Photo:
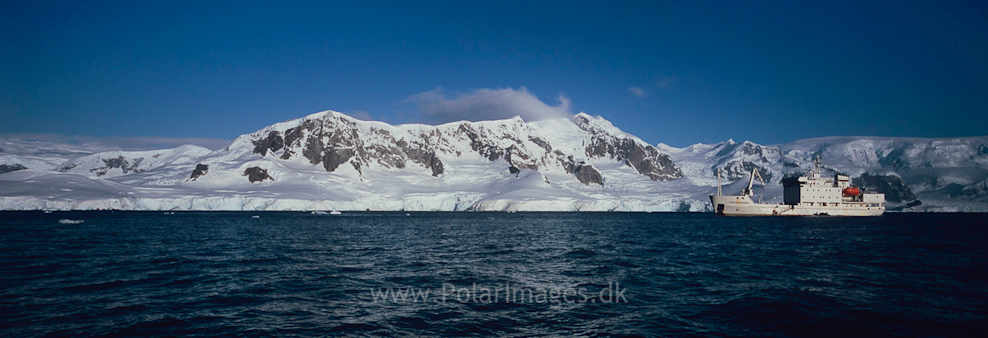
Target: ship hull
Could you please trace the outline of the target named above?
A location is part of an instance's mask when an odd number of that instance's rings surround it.
[[[795,205],[779,204],[757,203],[752,200],[750,196],[711,195],[710,199],[715,211],[718,215],[735,216],[811,216],[818,215],[841,216],[881,216],[884,212],[884,206],[869,206],[868,204],[848,202],[828,205],[813,205],[801,204]]]

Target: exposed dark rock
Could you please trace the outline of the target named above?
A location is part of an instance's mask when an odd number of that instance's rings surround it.
[[[853,179],[852,184],[861,188],[866,191],[874,191],[880,193],[884,193],[886,201],[894,203],[917,200],[915,196],[911,190],[902,180],[899,176],[895,175],[871,174],[865,173],[858,177]]]
[[[552,148],[547,141],[543,140],[542,138],[531,136],[529,136],[529,141],[533,142],[534,143],[540,147],[546,150],[547,153],[552,152]]]
[[[208,165],[202,164],[201,163],[196,166],[191,175],[190,180],[194,181],[198,178],[204,175],[208,172]]]
[[[243,176],[247,176],[249,181],[252,183],[258,182],[269,179],[273,181],[274,179],[269,175],[267,170],[259,167],[251,167],[247,168],[243,174]]]
[[[603,179],[599,172],[592,165],[584,164],[580,165],[576,168],[576,176],[578,180],[582,183],[586,185],[594,184],[603,185]]]
[[[583,164],[582,160],[578,163],[571,154],[565,158],[559,158],[559,163],[568,174],[575,174],[579,166]]]
[[[271,131],[266,138],[259,140],[251,141],[255,146],[253,153],[261,154],[262,156],[266,155],[268,151],[274,152],[279,150],[283,147],[285,142],[282,137],[278,131]]]
[[[428,166],[432,171],[432,175],[434,176],[438,176],[444,172],[444,166],[441,160],[433,154],[432,159],[431,157],[430,163],[427,164]]]
[[[432,170],[432,175],[437,176],[443,173],[444,169],[443,164],[439,158],[435,156],[435,151],[429,150],[426,145],[416,142],[410,145],[405,149],[406,155],[412,161]]]
[[[382,145],[371,145],[364,148],[363,154],[374,154],[369,156],[375,157],[378,163],[388,168],[396,168],[400,169],[404,168],[407,158],[406,152],[397,152],[393,149]],[[398,142],[398,144],[407,147],[407,143],[403,142]]]
[[[360,162],[355,161],[351,161],[350,163],[359,174],[362,175],[361,165]]]
[[[481,135],[470,126],[466,124],[463,124],[458,127],[457,132],[461,134],[466,135],[470,142],[471,149],[477,152],[481,155],[488,158],[491,162],[501,157],[503,153],[499,148],[483,141]]]
[[[783,166],[785,167],[794,168],[799,168],[800,166],[798,164],[790,162],[783,162]]]
[[[511,165],[516,167],[520,169],[527,169],[537,171],[539,170],[539,166],[531,156],[522,151],[514,145],[513,145],[506,149],[505,150],[505,160]]]
[[[302,137],[302,128],[290,128],[285,131],[284,142],[285,151],[281,157],[283,159],[289,159],[295,154],[291,149],[300,147],[300,140]]]
[[[325,152],[322,161],[324,167],[326,171],[331,172],[336,170],[340,164],[347,162],[354,154],[354,149],[330,149]]]
[[[98,176],[103,176],[111,169],[120,169],[124,174],[134,172],[141,172],[144,170],[138,169],[144,158],[138,158],[131,160],[119,155],[118,157],[106,159],[100,159],[104,162],[104,166],[96,167],[90,169],[90,172],[94,173]],[[75,165],[61,169],[64,172],[74,167]]]
[[[913,201],[908,203],[903,207],[906,208],[911,208],[917,206],[922,205],[922,202],[919,200],[915,200]]]
[[[20,164],[6,165],[8,164],[0,164],[0,174],[10,172],[28,169],[28,168]]]
[[[284,139],[284,144],[286,147],[297,146],[298,144],[297,142],[301,139],[302,135],[302,128],[301,127],[297,128],[290,128],[286,129]]]
[[[509,168],[508,169],[510,174],[518,174],[520,171],[520,169],[514,166],[509,166]]]
[[[442,174],[444,170],[443,162],[436,156],[436,152],[427,138],[435,138],[437,142],[442,141],[440,133],[434,131],[422,132],[421,141],[396,138],[389,130],[373,127],[362,133],[358,132],[357,123],[336,115],[327,115],[322,118],[302,121],[298,127],[285,129],[283,142],[284,152],[282,159],[291,159],[299,153],[312,164],[322,164],[327,171],[333,172],[342,164],[349,161],[360,173],[366,165],[375,162],[386,168],[404,168],[409,160],[431,170],[434,176]],[[259,151],[277,148],[279,138],[269,135],[264,139],[253,141]],[[365,143],[366,136],[384,141],[383,142]]]
[[[753,156],[763,157],[763,150],[761,146],[746,141],[742,145],[741,150],[742,154],[746,155]]]
[[[660,153],[657,149],[649,145],[644,147],[630,138],[619,139],[608,135],[596,135],[586,149],[586,156],[591,157],[611,157],[620,160],[625,160],[628,165],[634,168],[640,173],[656,181],[666,181],[683,177],[681,170],[676,166],[668,155]]]

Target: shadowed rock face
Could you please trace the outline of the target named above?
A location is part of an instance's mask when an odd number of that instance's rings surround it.
[[[559,157],[559,163],[568,174],[574,174],[579,181],[585,185],[596,184],[602,185],[603,179],[599,172],[592,166],[581,161],[577,162],[571,154],[565,158]]]
[[[526,169],[538,171],[539,167],[534,158],[530,155],[521,150],[517,146],[513,145],[506,149],[505,150],[505,159],[510,165],[519,169]]]
[[[347,162],[350,158],[354,156],[354,149],[337,149],[331,148],[323,152],[323,157],[321,160],[326,171],[331,172],[335,171],[339,166],[341,164]]]
[[[866,191],[874,191],[880,193],[884,193],[886,201],[896,203],[906,201],[912,201],[917,199],[911,190],[902,180],[898,175],[886,175],[865,173],[858,177],[853,179],[852,184],[861,188]]]
[[[28,168],[20,164],[7,165],[5,164],[0,164],[0,174],[10,172],[28,169]]]
[[[273,178],[269,176],[267,170],[259,167],[251,167],[247,168],[243,174],[243,176],[247,176],[249,181],[252,183],[258,182],[269,179],[273,181]]]
[[[267,138],[256,140],[252,142],[255,146],[253,152],[263,155],[266,155],[268,151],[274,152],[280,150],[284,145],[284,141],[279,132],[277,131],[270,131]]]
[[[594,184],[603,185],[603,179],[599,172],[591,165],[584,164],[586,165],[581,165],[576,168],[576,176],[578,180],[582,183],[586,185]]]
[[[208,172],[208,165],[203,164],[199,163],[193,171],[190,178],[191,181],[195,181],[198,178],[204,175]]]
[[[440,159],[436,157],[433,152],[430,159],[426,164],[432,171],[432,176],[437,176],[443,173],[444,169],[443,164]]]
[[[663,181],[672,180],[683,177],[683,174],[668,155],[660,153],[654,146],[643,146],[631,139],[619,139],[609,135],[595,135],[586,149],[586,156],[591,157],[610,157],[626,161],[627,165],[633,167],[641,174],[655,181]]]

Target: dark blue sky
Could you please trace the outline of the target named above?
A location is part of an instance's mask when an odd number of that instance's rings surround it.
[[[436,2],[286,2],[0,1],[0,112],[0,133],[48,133],[102,137],[162,136],[231,138],[277,122],[329,109],[394,123],[444,121],[458,117],[452,109],[474,101],[494,107],[531,107],[512,101],[534,95],[550,109],[599,115],[651,143],[663,142],[676,146],[733,139],[771,144],[818,136],[855,135],[935,137],[988,135],[988,6],[986,2],[906,1],[872,2],[668,2]],[[482,109],[460,115],[462,119],[486,118]]]

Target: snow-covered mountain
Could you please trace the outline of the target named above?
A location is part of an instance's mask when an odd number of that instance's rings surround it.
[[[81,209],[104,208],[119,209],[328,210],[667,210],[679,208],[684,201],[700,211],[704,194],[696,194],[670,156],[634,136],[622,132],[604,119],[583,114],[567,119],[526,122],[519,118],[496,121],[458,122],[435,126],[414,124],[393,126],[385,123],[357,120],[340,113],[327,111],[280,123],[237,138],[227,147],[213,152],[195,145],[155,151],[107,151],[70,158],[55,166],[14,168],[0,177],[0,207],[7,209]]]
[[[887,191],[891,204],[914,209],[980,211],[988,208],[988,138],[926,139],[847,137],[812,139],[772,146],[730,141],[714,144],[698,144],[683,148],[649,144],[600,118],[581,113],[570,118],[527,122],[519,118],[495,121],[457,122],[434,126],[417,124],[397,125],[361,120],[329,111],[279,123],[236,138],[225,148],[214,151],[195,146],[149,151],[87,151],[83,148],[0,139],[0,209],[273,210],[539,210],[700,211],[709,208],[708,195],[716,190],[716,168],[722,168],[726,194],[739,191],[754,167],[769,183],[761,192],[765,198],[780,198],[779,181],[784,175],[808,167],[813,156],[820,155],[827,166],[852,175],[865,188]]]
[[[850,175],[854,184],[869,190],[884,192],[891,209],[902,208],[917,211],[988,211],[988,191],[979,188],[988,185],[988,137],[944,138],[940,139],[873,137],[827,137],[801,140],[780,145],[766,146],[746,141],[741,143],[731,140],[715,144],[696,144],[680,149],[659,144],[657,148],[669,154],[689,179],[701,186],[716,186],[716,168],[722,168],[722,177],[725,183],[739,181],[729,189],[725,187],[725,194],[740,191],[738,184],[746,184],[752,168],[757,168],[762,177],[769,181],[763,192],[763,198],[781,199],[781,178],[786,175],[806,172],[813,166],[812,159],[820,155],[824,168]]]

